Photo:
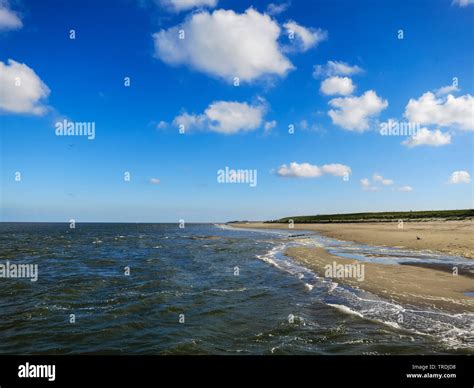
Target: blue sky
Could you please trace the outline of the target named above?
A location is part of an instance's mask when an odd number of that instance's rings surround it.
[[[469,0],[395,1],[302,1],[281,2],[210,0],[122,0],[103,2],[78,0],[0,1],[0,47],[1,221],[129,221],[133,222],[222,221],[237,219],[269,219],[292,215],[374,211],[472,208],[474,52],[474,4]],[[95,139],[82,136],[56,136],[55,124],[65,119],[71,122],[86,122],[95,124]],[[258,183],[217,183],[218,170],[226,168],[257,171]],[[409,136],[381,136],[380,125],[391,119],[396,123],[415,123],[419,131]],[[179,123],[185,123],[185,134],[179,133]],[[177,38],[180,29],[186,33],[183,40]],[[124,77],[130,77],[130,86],[124,86]],[[130,181],[124,180],[124,172],[130,172]],[[70,39],[70,30],[75,30],[75,39]],[[234,77],[239,77],[239,85],[234,87]],[[20,77],[21,85],[12,84]]]

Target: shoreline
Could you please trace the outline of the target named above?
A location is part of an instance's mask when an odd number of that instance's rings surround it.
[[[361,262],[357,260],[342,258],[328,253],[325,249],[316,247],[290,247],[284,253],[312,270],[319,275],[324,277],[328,266],[341,265],[348,265],[355,266],[362,264],[364,268],[364,279],[360,282],[356,277],[330,278],[335,282],[359,288],[390,301],[404,305],[412,305],[423,308],[433,308],[454,313],[474,313],[474,298],[464,294],[473,291],[472,279],[461,275],[454,275],[432,269],[412,266],[393,265]]]
[[[363,264],[365,275],[361,282],[354,277],[332,278],[335,282],[359,288],[390,301],[404,305],[412,305],[424,308],[433,308],[454,313],[474,313],[474,298],[465,294],[474,291],[474,286],[472,278],[460,274],[456,275],[437,269],[418,266],[369,263],[353,259],[349,259],[330,254],[323,247],[289,247],[284,253],[309,268],[319,275],[325,277],[327,266],[338,265],[348,265],[352,267]],[[404,231],[410,237],[416,233],[420,233],[420,228],[416,224],[399,231],[396,223],[390,223],[380,230],[372,224],[359,226],[361,224],[349,225],[332,224],[328,225],[308,224],[295,224],[294,230],[308,230],[317,232],[328,237],[358,242],[363,244],[393,246],[387,243],[396,239],[400,239]],[[422,229],[423,239],[410,244],[402,244],[404,248],[434,250],[430,243],[447,229],[452,231],[437,242],[436,249],[455,235],[460,228],[466,231],[464,238],[470,239],[469,230],[473,227],[472,223],[461,225],[447,225],[443,222],[443,228],[436,229],[439,225],[428,224]],[[230,225],[245,229],[289,229],[287,224],[246,223]],[[465,252],[473,242],[461,240],[458,234],[458,239],[461,251]],[[452,252],[452,247],[448,246],[441,250]],[[471,259],[474,258],[472,250],[469,255],[462,255]],[[426,238],[432,229],[436,231]],[[342,226],[343,231],[334,230]],[[396,234],[391,236],[387,237],[391,233]],[[353,238],[342,238],[348,236]]]
[[[230,226],[240,228],[268,229],[303,230],[314,231],[326,237],[370,245],[405,248],[420,250],[430,250],[470,259],[474,259],[474,223],[471,219],[461,221],[438,221],[416,222],[404,222],[403,228],[399,228],[397,222],[384,222],[313,224],[295,223],[293,229],[289,229],[288,224],[253,222],[229,224]]]

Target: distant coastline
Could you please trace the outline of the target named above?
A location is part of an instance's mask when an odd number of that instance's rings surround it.
[[[405,222],[453,220],[470,220],[474,219],[474,209],[462,209],[458,210],[443,210],[421,211],[404,211],[382,212],[343,213],[339,214],[327,214],[299,216],[291,216],[273,220],[261,221],[267,223],[345,223],[374,222],[386,222],[393,221],[398,222],[401,220]],[[228,223],[241,223],[250,221],[232,221]]]
[[[474,223],[472,219],[458,220],[427,220],[423,221],[397,222],[393,221],[385,222],[380,221],[350,222],[335,223],[330,222],[322,223],[275,223],[257,222],[231,223],[235,227],[248,228],[309,230],[317,232],[327,237],[348,241],[372,245],[395,247],[402,247],[412,249],[432,250],[474,259]]]

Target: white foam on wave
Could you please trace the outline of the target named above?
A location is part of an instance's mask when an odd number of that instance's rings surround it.
[[[383,247],[368,247],[341,241],[341,246],[334,247],[334,239],[330,240],[317,235],[286,239],[262,255],[258,255],[257,258],[299,279],[307,291],[311,292],[316,286],[327,290],[326,296],[322,295],[323,303],[326,298],[326,304],[343,312],[364,319],[381,324],[393,330],[401,330],[409,332],[413,335],[428,336],[436,339],[449,348],[474,348],[474,314],[454,314],[443,311],[411,308],[400,305],[359,289],[347,286],[319,276],[306,267],[302,266],[294,260],[284,255],[284,251],[291,246],[331,246],[331,250],[348,249],[361,250],[362,255],[376,251],[394,254],[412,253],[405,249],[401,250]],[[261,233],[269,232],[262,230],[252,230]],[[403,321],[399,321],[400,314],[403,315]],[[420,260],[426,260],[425,256]],[[241,230],[235,228],[228,229]]]
[[[359,316],[357,317],[363,318],[363,315],[360,313],[354,310],[353,310],[346,306],[345,305],[335,304],[328,303],[327,305],[335,308],[347,314],[352,315]]]
[[[317,284],[327,288],[328,305],[348,314],[372,321],[396,330],[408,331],[414,335],[429,336],[437,339],[449,348],[469,348],[474,347],[474,314],[452,314],[443,311],[422,309],[408,308],[399,304],[386,300],[365,291],[344,285],[340,286],[337,282],[320,277],[307,268],[302,266],[283,254],[289,243],[283,243],[273,248],[263,255],[258,256],[259,259],[270,264],[275,267],[292,275],[302,281],[304,286],[308,291],[312,291]],[[404,318],[402,323],[398,321],[401,313]],[[334,303],[334,298],[337,298],[338,302]]]
[[[338,283],[333,281],[333,283],[332,281],[328,289],[328,293],[332,293],[338,286]]]
[[[284,252],[290,243],[282,243],[272,248],[266,253],[262,255],[257,255],[257,258],[281,270],[294,276],[300,280],[307,291],[312,291],[317,283],[323,283],[317,280],[318,276],[310,270],[285,256]],[[290,244],[294,245],[294,242]]]
[[[245,287],[240,287],[242,288],[232,289],[210,289],[205,291],[208,292],[215,292],[228,293],[239,292],[243,292],[247,290],[247,288]]]
[[[451,314],[443,311],[422,309],[408,308],[398,304],[377,297],[368,293],[364,292],[365,297],[358,295],[358,291],[352,290],[348,287],[344,286],[338,290],[340,297],[344,299],[343,304],[337,305],[328,302],[328,304],[346,313],[356,315],[361,318],[376,322],[381,323],[393,329],[408,331],[413,334],[435,338],[449,348],[460,349],[465,349],[474,348],[474,314],[467,313],[455,314]]]

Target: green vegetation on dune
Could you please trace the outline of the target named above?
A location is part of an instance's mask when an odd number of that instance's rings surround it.
[[[341,214],[311,215],[307,216],[301,216],[287,217],[276,220],[266,221],[268,223],[286,223],[292,220],[296,223],[323,223],[358,222],[390,221],[407,220],[420,220],[437,219],[454,220],[465,219],[474,217],[474,209],[467,209],[463,210],[449,210],[427,211],[384,212],[361,213]]]

